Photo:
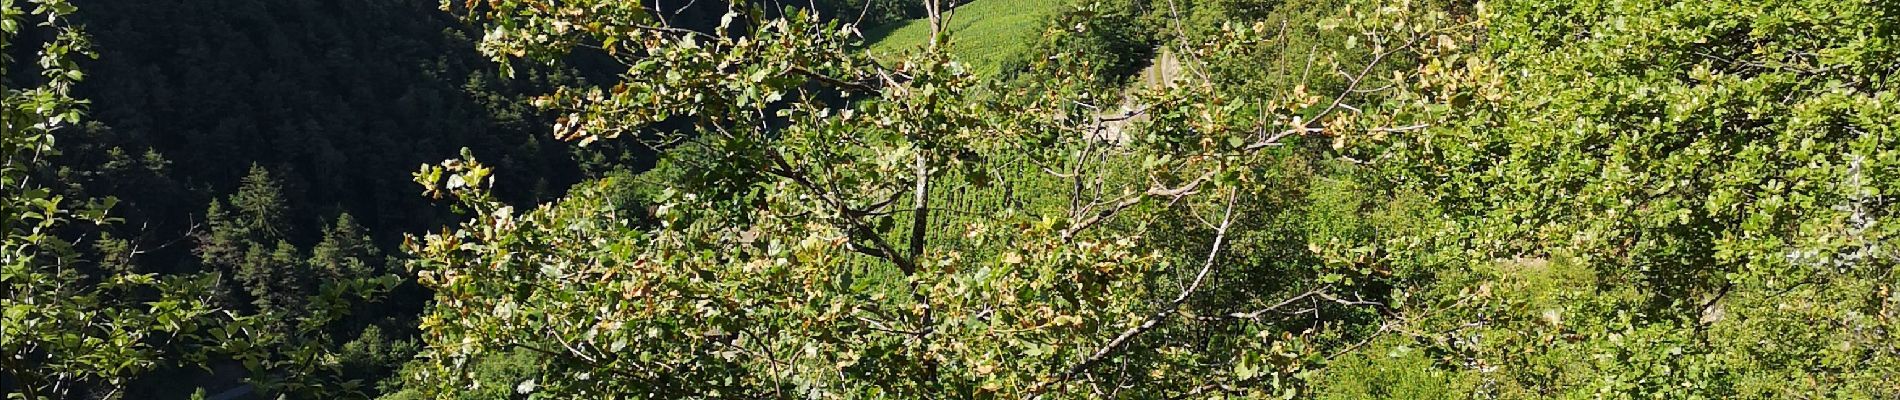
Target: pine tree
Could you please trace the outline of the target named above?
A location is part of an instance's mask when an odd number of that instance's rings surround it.
[[[282,228],[288,211],[284,200],[282,186],[271,174],[268,170],[253,163],[247,176],[242,179],[242,187],[229,199],[229,203],[241,213],[242,218],[238,221],[248,233],[258,239],[281,238],[286,230]]]
[[[323,238],[311,251],[311,264],[313,268],[329,277],[360,277],[384,272],[380,258],[380,250],[376,247],[363,227],[355,222],[351,215],[345,213],[338,216],[336,222],[328,227]]]

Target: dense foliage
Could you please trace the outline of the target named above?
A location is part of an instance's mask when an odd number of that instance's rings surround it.
[[[1421,322],[1441,330],[1469,324],[1462,332],[1415,344],[1472,369],[1482,391],[1516,398],[1610,392],[1632,397],[1709,398],[1885,398],[1900,394],[1890,380],[1900,364],[1894,335],[1900,302],[1894,291],[1898,232],[1891,224],[1900,154],[1896,105],[1896,6],[1887,2],[1693,2],[1669,4],[1586,2],[1499,4],[1481,12],[1490,37],[1427,62],[1426,90],[1407,97],[1403,119],[1431,126],[1414,133],[1351,136],[1352,155],[1369,162],[1393,192],[1423,197],[1434,230],[1384,236],[1380,249],[1391,263],[1436,271],[1432,292],[1476,292],[1462,308]]]
[[[4,105],[0,112],[0,191],[0,282],[4,282],[4,319],[0,321],[0,366],[9,398],[64,398],[96,390],[109,394],[123,390],[130,380],[159,367],[173,349],[155,342],[193,341],[203,327],[200,322],[210,313],[208,281],[188,276],[160,281],[155,275],[84,268],[77,256],[82,250],[65,241],[65,234],[76,226],[109,223],[117,218],[108,214],[115,199],[69,199],[52,191],[41,172],[58,152],[56,137],[82,121],[85,101],[72,97],[72,86],[86,77],[77,62],[94,54],[86,37],[70,20],[75,6],[65,1],[0,2],[0,71],[6,71]],[[31,54],[33,58],[17,58],[17,54]]]
[[[698,2],[378,0],[132,4],[13,0],[0,4],[5,77],[0,273],[5,289],[0,391],[15,399],[236,397],[315,398],[1892,398],[1900,395],[1899,281],[1900,145],[1900,5],[1892,1],[1184,0]]]

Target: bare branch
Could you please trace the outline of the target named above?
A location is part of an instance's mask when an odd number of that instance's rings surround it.
[[[1347,81],[1347,87],[1334,97],[1328,106],[1308,120],[1303,121],[1297,126],[1277,133],[1271,136],[1247,145],[1244,149],[1248,151],[1252,151],[1275,145],[1280,139],[1293,134],[1319,132],[1324,130],[1316,126],[1342,106],[1349,109],[1353,108],[1344,103],[1347,97],[1357,92],[1359,86],[1370,73],[1388,57],[1412,46],[1424,36],[1415,36],[1400,46],[1384,51],[1379,52],[1355,75],[1346,75]]]
[[[879,88],[870,84],[859,82],[848,81],[824,75],[804,67],[795,65],[789,68],[789,72],[799,75],[804,76],[833,87],[867,93],[873,93],[878,92]]]
[[[1248,312],[1237,312],[1215,317],[1206,317],[1202,319],[1219,319],[1226,318],[1252,320],[1258,319],[1260,315],[1270,312],[1276,311],[1283,307],[1287,306],[1304,299],[1322,295],[1326,287],[1321,287],[1286,299],[1273,305],[1252,311]]]
[[[929,215],[928,203],[930,186],[929,152],[924,152],[917,155],[913,169],[915,184],[913,203],[912,227],[908,257],[913,263],[908,286],[913,299],[922,308],[919,320],[919,328],[915,336],[926,343],[922,347],[927,348],[930,334],[934,331],[934,309],[928,297],[920,291],[921,280],[915,277],[917,270],[916,262],[922,258],[926,249]],[[924,379],[935,379],[938,365],[934,358],[925,360],[926,373]]]
[[[913,169],[915,184],[913,199],[913,205],[912,225],[909,257],[913,259],[920,258],[925,250],[925,241],[928,230],[929,211],[928,202],[930,187],[930,179],[927,154],[919,154],[915,160]]]
[[[1125,330],[1082,361],[1071,366],[1055,376],[1037,383],[1029,389],[1031,399],[1037,398],[1052,386],[1066,382],[1083,373],[1102,361],[1116,354],[1131,339],[1158,327],[1169,318],[1178,313],[1181,307],[1201,286],[1214,267],[1217,256],[1222,249],[1232,220],[1235,196],[1230,193],[1221,223],[1216,231],[1214,240],[1202,266],[1189,285],[1160,310],[1152,314],[1140,324]]]
[[[1214,173],[1210,171],[1181,186],[1173,188],[1162,187],[1158,185],[1141,194],[1131,195],[1112,203],[1109,207],[1080,220],[1064,230],[1060,233],[1062,239],[1066,241],[1083,231],[1101,222],[1138,203],[1147,196],[1166,197],[1171,198],[1170,204],[1174,201],[1196,192],[1200,186],[1212,178]]]
[[[793,168],[776,150],[767,149],[774,166],[764,170],[768,173],[788,179],[816,195],[830,206],[839,210],[840,218],[845,224],[846,232],[872,240],[873,248],[864,250],[856,250],[861,253],[884,259],[893,263],[907,276],[915,274],[917,268],[913,260],[902,255],[889,241],[858,219],[851,208],[841,200],[837,199],[833,192],[825,190],[797,169]]]

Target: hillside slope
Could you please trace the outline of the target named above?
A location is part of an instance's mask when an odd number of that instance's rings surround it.
[[[949,16],[950,42],[947,49],[958,59],[968,64],[973,72],[981,76],[995,76],[1015,65],[1021,65],[1027,57],[1046,20],[1060,9],[1060,0],[983,0],[956,7]],[[920,50],[927,44],[929,36],[929,21],[920,18],[864,29],[867,47],[875,54],[887,57]]]

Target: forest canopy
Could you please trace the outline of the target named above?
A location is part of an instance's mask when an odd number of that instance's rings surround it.
[[[1900,276],[1900,201],[1900,1],[1057,0],[730,2],[363,0],[260,3],[196,0],[150,5],[11,0],[0,5],[5,96],[0,245],[5,314],[0,383],[9,399],[212,398],[564,399],[569,398],[1893,398],[1900,395]]]

